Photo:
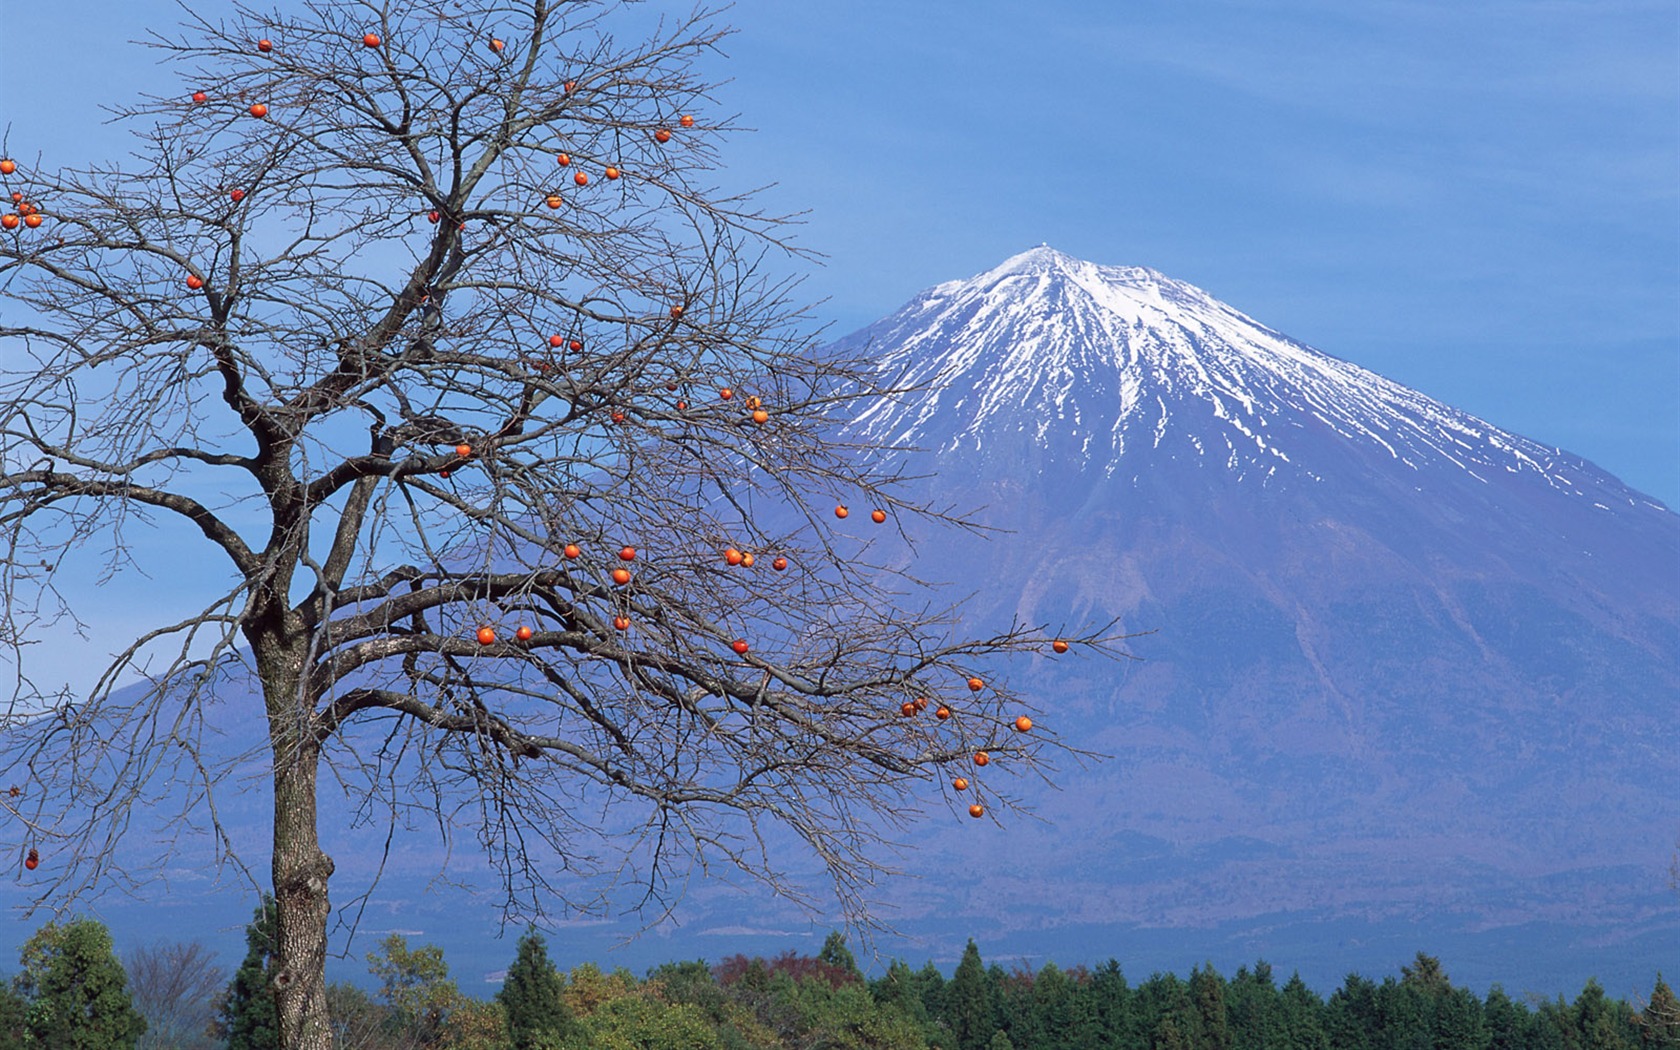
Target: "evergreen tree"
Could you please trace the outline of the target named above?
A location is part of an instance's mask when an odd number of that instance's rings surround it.
[[[945,991],[945,1019],[955,1039],[955,1050],[985,1050],[996,1028],[993,1017],[993,1004],[988,979],[975,942],[969,938],[961,959]]]
[[[17,1047],[23,1045],[26,1034],[28,1003],[27,999],[13,991],[8,984],[0,983],[0,1047]]]
[[[1331,995],[1325,1009],[1325,1030],[1331,1044],[1339,1050],[1368,1050],[1375,1045],[1371,1035],[1381,1028],[1377,998],[1377,985],[1357,973],[1349,973],[1341,987]]]
[[[1659,972],[1649,1001],[1636,1019],[1640,1030],[1641,1050],[1680,1050],[1680,1002]]]
[[[1151,1046],[1152,1050],[1194,1050],[1192,1042],[1182,1031],[1176,1022],[1175,1016],[1170,1014],[1163,1017],[1156,1026]]]
[[[1287,1050],[1288,1040],[1280,995],[1274,983],[1271,966],[1262,960],[1257,962],[1253,972],[1241,966],[1226,987],[1226,1007],[1235,1050]]]
[[[1440,959],[1426,954],[1420,951],[1412,964],[1402,966],[1401,985],[1412,987],[1431,995],[1445,995],[1451,991],[1451,983],[1443,969]]]
[[[1037,974],[1031,986],[1030,1013],[1033,1029],[1037,1034],[1037,1041],[1021,1043],[1025,1047],[1032,1047],[1038,1050],[1065,1050],[1069,1045],[1073,1021],[1074,986],[1063,971],[1052,962],[1047,961]]]
[[[956,1043],[945,1013],[947,996],[946,991],[947,983],[943,975],[930,959],[922,969],[914,973],[914,985],[929,1020],[929,1044],[945,1050],[951,1050]]]
[[[942,1031],[935,1022],[923,999],[920,977],[902,961],[893,960],[884,976],[869,986],[875,1001],[885,1010],[898,1012],[912,1021],[922,1033],[925,1040],[935,1042]]]
[[[1187,983],[1172,973],[1157,973],[1138,988],[1136,1000],[1138,1007],[1138,1021],[1143,1032],[1149,1033],[1149,1045],[1155,1046],[1165,1039],[1179,1041],[1187,1047],[1195,1047],[1197,1019]]]
[[[1436,999],[1431,1029],[1434,1047],[1455,1050],[1489,1050],[1493,1038],[1486,1021],[1483,1005],[1468,989],[1452,989]]]
[[[1556,999],[1542,1002],[1530,1028],[1529,1046],[1542,1050],[1580,1050],[1580,1041],[1576,1028],[1573,1010],[1560,993]]]
[[[1483,1014],[1489,1033],[1489,1050],[1524,1050],[1530,1022],[1530,1011],[1520,1003],[1512,1000],[1505,992],[1500,984],[1495,983],[1490,989],[1483,1005]]]
[[[993,1028],[1006,1032],[1017,1046],[1038,1050],[1045,1045],[1043,1035],[1036,1026],[1032,1001],[1035,976],[1031,970],[1020,964],[1011,973],[994,963],[987,969],[986,978],[992,1009]]]
[[[1631,1010],[1624,1001],[1608,999],[1596,978],[1590,978],[1571,1008],[1575,1032],[1583,1050],[1635,1050],[1639,1036],[1633,1025]]]
[[[224,997],[217,1023],[218,1033],[228,1041],[228,1050],[280,1050],[278,1013],[272,990],[271,975],[277,952],[277,907],[273,898],[266,893],[246,930],[247,954],[234,976]]]
[[[19,983],[31,995],[25,1023],[28,1046],[42,1050],[132,1050],[147,1024],[133,1006],[123,967],[114,952],[107,927],[94,920],[78,919],[61,926],[50,922],[25,943],[21,955],[24,970]]]
[[[1138,1034],[1136,1030],[1131,990],[1117,960],[1111,959],[1096,969],[1088,985],[1081,989],[1080,998],[1086,1007],[1082,1013],[1092,1028],[1079,1030],[1075,1038],[1075,1050],[1110,1050],[1117,1047],[1131,1047],[1137,1045]]]
[[[1225,999],[1225,982],[1208,961],[1201,969],[1193,968],[1189,988],[1190,996],[1197,1020],[1195,1045],[1200,1050],[1231,1050],[1233,1042]]]
[[[1419,982],[1402,983],[1388,976],[1377,989],[1375,998],[1376,1010],[1375,1023],[1371,1031],[1371,1043],[1380,1050],[1431,1050],[1435,995]]]
[[[845,938],[839,931],[831,931],[824,943],[817,957],[822,961],[845,971],[856,977],[861,983],[863,975],[857,964],[854,956],[847,946]]]
[[[515,961],[508,971],[496,998],[506,1011],[508,1037],[513,1050],[542,1050],[547,1045],[564,1040],[576,1031],[576,1023],[564,1000],[564,981],[547,957],[545,940],[534,929],[520,938]]]
[[[925,1008],[931,1016],[939,1017],[945,1013],[946,987],[947,983],[943,975],[930,959],[915,975],[916,988]]]
[[[1282,1010],[1287,1037],[1285,1045],[1291,1050],[1329,1050],[1332,1044],[1325,1028],[1325,1003],[1304,983],[1297,970],[1281,991]]]
[[[1229,1026],[1234,1050],[1287,1050],[1288,1045],[1280,995],[1274,983],[1271,966],[1262,960],[1257,962],[1253,972],[1241,966],[1225,988],[1225,999]]]
[[[988,1044],[987,1050],[1015,1050],[1015,1045],[1004,1031],[997,1031]]]

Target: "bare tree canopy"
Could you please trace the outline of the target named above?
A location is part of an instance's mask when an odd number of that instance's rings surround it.
[[[148,1024],[137,1045],[138,1050],[208,1050],[219,1045],[211,1032],[217,996],[222,993],[229,974],[215,962],[215,953],[198,941],[135,947],[127,954],[124,965],[135,1008]]]
[[[760,825],[789,828],[823,864],[850,915],[864,916],[884,844],[930,788],[980,817],[1013,804],[996,773],[1032,770],[1054,738],[1015,720],[1032,708],[992,681],[997,656],[1049,647],[1039,628],[974,639],[910,575],[873,564],[868,537],[960,521],[897,496],[889,461],[848,443],[841,426],[862,399],[888,396],[869,363],[826,356],[766,258],[792,255],[786,220],[712,184],[732,124],[701,71],[726,31],[704,10],[626,45],[609,32],[615,4],[542,0],[318,1],[277,14],[244,7],[151,42],[180,68],[182,91],[123,111],[141,138],[135,157],[107,167],[60,171],[7,141],[0,183],[14,199],[0,241],[0,488],[5,606],[0,636],[17,664],[10,715],[13,834],[42,852],[38,902],[62,901],[122,873],[115,848],[135,804],[183,782],[212,828],[218,773],[202,743],[205,704],[218,697],[261,696],[274,806],[272,881],[280,927],[275,983],[287,1048],[327,1046],[324,971],[331,862],[317,839],[316,794],[322,766],[398,814],[417,806],[442,830],[471,828],[519,918],[553,907],[600,909],[614,892],[658,915],[693,872],[738,870],[796,892],[764,849]],[[187,523],[205,554],[225,565],[227,585],[191,616],[136,637],[84,697],[36,686],[26,646],[75,612],[55,584],[67,559],[131,568],[137,534],[166,519]],[[1103,627],[1067,642],[1113,654]],[[980,750],[1009,760],[980,769]]]

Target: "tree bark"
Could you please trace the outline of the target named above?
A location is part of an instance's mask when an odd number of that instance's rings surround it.
[[[329,902],[328,885],[335,863],[320,848],[317,824],[317,792],[320,746],[315,735],[311,709],[303,705],[301,685],[307,653],[306,632],[278,627],[272,632],[251,631],[267,709],[273,762],[274,804],[272,877],[278,917],[277,964],[272,978],[283,1050],[332,1050],[324,972]]]

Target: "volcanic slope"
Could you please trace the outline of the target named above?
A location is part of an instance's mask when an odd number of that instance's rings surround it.
[[[967,908],[1010,926],[1068,922],[1185,926],[1348,918],[1377,922],[1447,916],[1456,931],[1560,923],[1559,965],[1577,936],[1607,944],[1680,928],[1667,871],[1679,830],[1680,516],[1579,457],[1507,431],[1272,330],[1196,288],[1145,268],[1095,265],[1040,246],[970,279],[940,284],[835,347],[879,359],[883,382],[911,392],[875,400],[856,421],[856,432],[924,477],[920,496],[969,508],[1000,533],[985,541],[943,536],[900,553],[923,578],[969,581],[971,619],[1060,625],[1115,615],[1127,630],[1156,631],[1131,643],[1140,663],[1047,656],[1022,678],[1043,698],[1042,724],[1116,759],[1064,778],[1069,791],[1046,808],[1056,826],[1010,830],[1016,844],[980,868]],[[1042,878],[1067,879],[1072,911],[1015,913],[997,904]],[[1032,875],[1050,857],[1060,870]]]

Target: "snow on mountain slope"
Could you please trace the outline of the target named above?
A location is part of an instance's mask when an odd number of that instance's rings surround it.
[[[1026,438],[1069,467],[1112,474],[1127,467],[1126,454],[1146,450],[1193,456],[1262,482],[1292,475],[1322,481],[1329,466],[1314,454],[1317,434],[1326,433],[1413,472],[1448,463],[1480,483],[1502,473],[1527,476],[1586,501],[1661,507],[1558,450],[1511,433],[1355,365],[1289,339],[1195,287],[1142,267],[1097,266],[1041,245],[971,279],[938,284],[883,320],[840,342],[843,348],[878,347],[884,373],[918,392],[872,405],[856,422],[863,435],[882,444],[919,446],[945,453],[988,453],[988,446]]]

